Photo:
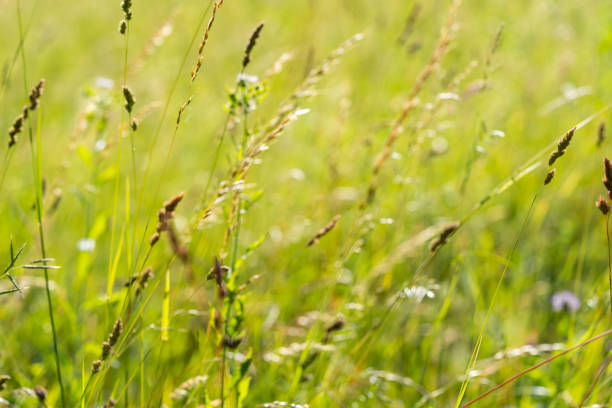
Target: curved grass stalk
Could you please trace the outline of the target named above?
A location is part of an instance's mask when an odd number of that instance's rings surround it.
[[[456,403],[456,407],[459,407],[465,393],[469,384],[470,374],[477,361],[484,336],[484,331],[503,281],[508,270],[512,259],[517,249],[520,240],[527,225],[539,193],[541,188],[534,196],[515,240],[512,248],[507,256],[504,268],[499,278],[484,320],[479,331],[478,337],[467,367],[464,381],[461,386],[460,392]]]
[[[511,377],[481,394],[467,403],[461,406],[461,408],[465,408],[472,405],[492,393],[532,371],[568,354],[589,344],[612,334],[612,329],[604,332],[598,335],[588,339],[560,353],[550,357]]]

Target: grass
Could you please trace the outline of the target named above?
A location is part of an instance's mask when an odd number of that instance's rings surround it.
[[[428,2],[320,2],[308,0],[253,2],[216,0],[148,3],[125,0],[119,4],[7,0],[0,9],[0,128],[7,130],[0,168],[1,259],[5,264],[0,281],[0,405],[66,407],[276,407],[421,407],[474,406],[567,407],[608,406],[612,401],[609,341],[612,304],[608,202],[600,163],[610,155],[608,128],[612,114],[612,35],[608,27],[612,12],[605,1],[560,3],[550,0],[473,3],[451,0]],[[44,77],[44,92],[31,99],[30,91]]]

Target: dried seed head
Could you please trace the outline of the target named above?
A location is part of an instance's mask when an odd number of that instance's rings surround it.
[[[6,383],[12,378],[8,375],[0,375],[0,391],[4,390],[6,387]]]
[[[250,63],[250,56],[253,49],[256,44],[264,25],[264,22],[258,24],[258,25],[252,33],[250,37],[249,41],[245,50],[245,52],[242,65],[243,69]]]
[[[549,158],[549,166],[552,166],[557,159],[562,156],[565,152],[565,150],[559,151],[560,150],[555,150],[557,151],[552,152]]]
[[[125,101],[125,105],[124,106],[127,112],[130,113],[132,112],[132,109],[135,103],[135,99],[133,94],[129,87],[123,85],[122,89]]]
[[[133,120],[132,118],[132,121],[130,125],[133,131],[136,131],[138,128],[138,121],[135,117]]]
[[[110,398],[108,402],[104,406],[103,408],[112,408],[116,406],[116,401],[112,398]]]
[[[13,146],[17,141],[17,135],[22,131],[24,119],[23,114],[20,114],[14,121],[8,133],[9,135],[9,142],[8,144],[9,148]]]
[[[209,273],[215,281],[218,292],[217,293],[220,300],[223,300],[228,294],[228,290],[225,284],[224,278],[227,273],[229,269],[227,266],[223,265],[220,259],[216,256],[214,256],[214,262],[213,267],[211,273]]]
[[[125,34],[127,31],[127,21],[125,20],[121,20],[119,26],[119,30],[120,34]]]
[[[47,396],[47,392],[45,388],[39,385],[34,388],[34,392],[40,403],[44,404],[46,400]]]
[[[138,275],[136,274],[134,274],[129,280],[125,282],[123,286],[126,287],[130,287],[135,283],[138,278]]]
[[[39,105],[39,100],[43,93],[45,80],[41,78],[37,84],[30,92],[29,96],[30,104],[29,109],[32,111],[36,109]]]
[[[604,178],[608,183],[608,184],[612,183],[612,164],[609,159],[606,156],[604,159]],[[603,183],[606,184],[606,182]],[[608,187],[607,184],[606,187]]]
[[[167,213],[173,213],[177,206],[183,198],[185,193],[181,192],[173,197],[169,200],[164,203],[164,208]]]
[[[225,334],[224,334],[221,341],[221,345],[224,349],[226,347],[230,349],[235,349],[242,343],[243,339],[243,337],[237,337],[233,338]]]
[[[448,238],[459,228],[460,224],[459,222],[452,222],[444,227],[437,238],[433,241],[430,248],[431,252],[434,252],[447,242]]]
[[[570,143],[576,130],[575,126],[568,130],[558,143],[556,151],[552,152],[549,158],[549,166],[552,166],[557,159],[565,154],[566,150]]]
[[[569,130],[566,133],[559,142],[557,150],[560,151],[564,151],[569,145],[572,139],[576,129],[575,125],[574,127],[573,127]]]
[[[131,20],[132,16],[131,8],[132,6],[132,1],[130,0],[122,0],[120,4],[125,16],[126,21],[127,20]]]
[[[607,215],[610,210],[610,206],[608,202],[604,197],[600,196],[596,202],[596,207],[601,211],[603,215]]]
[[[111,344],[107,341],[105,341],[104,343],[103,341],[102,349],[101,360],[106,360],[109,355],[112,348]]]
[[[149,267],[145,269],[140,278],[140,286],[143,288],[145,288],[149,280],[154,277],[154,274],[152,273],[152,269],[153,268]]]
[[[328,332],[328,333],[340,330],[344,327],[345,323],[344,319],[340,318],[338,318],[330,325],[326,328],[326,332]]]
[[[546,176],[544,181],[544,185],[546,185],[550,183],[554,177],[556,172],[556,168],[555,170],[554,168],[548,172]]]
[[[123,329],[123,323],[121,319],[122,318],[118,318],[115,323],[111,333],[109,336],[108,340],[107,340],[111,347],[115,345]]]
[[[597,146],[600,146],[603,142],[605,138],[605,122],[601,122],[599,126],[598,131]]]
[[[136,290],[136,296],[138,296],[142,290],[143,290],[147,287],[148,281],[154,277],[151,266],[145,269],[141,275],[139,280],[139,284]]]
[[[157,232],[151,236],[151,237],[149,241],[151,247],[155,245],[158,241],[160,237],[160,234]]]
[[[334,216],[330,222],[324,227],[318,231],[314,237],[307,243],[308,248],[309,247],[317,243],[319,240],[321,238],[330,232],[336,225],[340,218],[340,214]]]
[[[99,372],[101,368],[102,362],[101,360],[95,360],[92,364],[92,375],[97,373]]]

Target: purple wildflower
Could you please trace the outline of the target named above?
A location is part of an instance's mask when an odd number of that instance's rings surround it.
[[[564,290],[554,294],[550,299],[551,305],[553,310],[557,312],[561,311],[567,308],[568,311],[574,312],[578,310],[581,304],[580,299],[572,292],[568,290]]]

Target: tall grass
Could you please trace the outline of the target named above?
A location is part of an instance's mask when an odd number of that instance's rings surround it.
[[[0,122],[9,130],[0,175],[0,230],[8,242],[0,247],[5,266],[0,277],[0,406],[322,407],[563,406],[606,405],[612,396],[607,339],[612,297],[609,221],[612,168],[605,160],[603,182],[609,197],[596,200],[601,175],[600,156],[607,156],[606,123],[610,118],[609,37],[604,19],[610,13],[604,2],[559,4],[550,0],[497,4],[402,2],[248,2],[219,0],[147,3],[125,0],[119,4],[16,1],[16,12],[0,10],[0,59],[6,62],[0,76]],[[47,79],[32,87],[33,74]]]

